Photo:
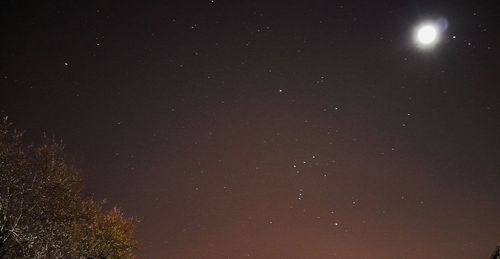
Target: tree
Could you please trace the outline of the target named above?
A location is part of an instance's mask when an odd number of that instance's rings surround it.
[[[81,195],[81,182],[77,169],[66,162],[63,155],[64,148],[63,144],[43,136],[41,146],[28,145],[23,142],[23,133],[13,128],[5,117],[0,123],[0,258],[77,258],[133,258],[133,250],[137,247],[137,243],[133,236],[136,218],[125,218],[118,207],[106,212],[101,204],[96,203],[92,198],[86,198]]]
[[[81,257],[102,258],[132,258],[134,249],[137,244],[133,236],[133,231],[136,220],[132,218],[125,218],[119,208],[115,207],[107,213],[103,213],[102,206],[91,199],[82,204],[86,212],[84,224],[79,224],[76,229],[75,236],[78,241],[77,251]]]

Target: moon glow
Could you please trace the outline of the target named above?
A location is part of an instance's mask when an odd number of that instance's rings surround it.
[[[437,39],[438,33],[437,29],[433,26],[431,25],[424,25],[418,29],[417,35],[417,39],[420,44],[427,45],[434,43]]]
[[[413,40],[416,47],[422,50],[429,50],[434,48],[440,41],[448,27],[448,21],[443,17],[434,20],[430,20],[424,21],[419,24],[414,28],[413,33]]]

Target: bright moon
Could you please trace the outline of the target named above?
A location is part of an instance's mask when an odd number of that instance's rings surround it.
[[[426,45],[431,44],[435,42],[437,38],[437,34],[438,34],[437,30],[434,26],[430,25],[424,25],[418,29],[417,36],[418,41],[422,44]]]

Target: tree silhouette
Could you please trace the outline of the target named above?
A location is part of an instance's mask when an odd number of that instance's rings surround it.
[[[500,259],[500,242],[496,247],[492,254],[490,258],[493,259]]]
[[[82,182],[79,176],[77,169],[66,162],[63,155],[64,145],[42,135],[42,144],[37,146],[24,144],[23,133],[13,128],[5,117],[0,122],[0,258],[133,258],[133,250],[138,246],[133,234],[137,220],[133,218],[125,218],[121,211],[117,208],[104,212],[102,204],[81,195]]]

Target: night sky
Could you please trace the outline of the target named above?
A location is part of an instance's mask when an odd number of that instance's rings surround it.
[[[0,112],[35,141],[43,132],[64,140],[68,157],[82,169],[86,192],[123,208],[127,215],[142,218],[136,232],[141,245],[138,258],[293,258],[458,259],[487,258],[500,238],[500,4],[495,1],[390,1],[133,1],[6,1],[0,1]],[[420,23],[439,20],[449,23],[434,46],[425,49],[415,43],[414,30]]]

